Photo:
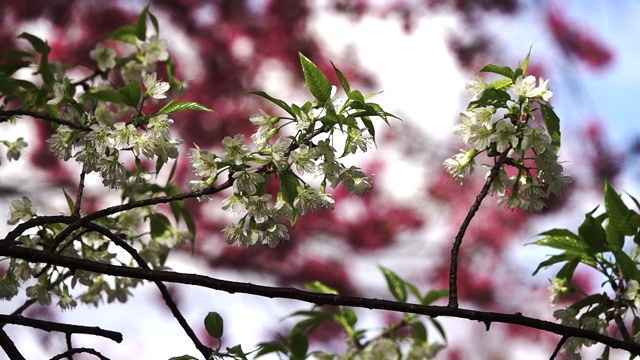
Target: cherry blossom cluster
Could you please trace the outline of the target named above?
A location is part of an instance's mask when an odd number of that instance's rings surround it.
[[[374,139],[367,129],[349,125],[343,154],[339,155],[334,145],[334,131],[342,131],[339,126],[326,130],[325,120],[328,115],[348,117],[357,111],[350,106],[352,101],[335,99],[336,87],[331,86],[331,100],[323,106],[313,105],[309,102],[302,107],[290,106],[292,116],[272,116],[263,111],[248,118],[257,128],[251,136],[250,144],[243,134],[224,138],[222,142],[223,152],[219,155],[196,147],[189,150],[190,168],[200,178],[189,183],[193,191],[205,189],[213,184],[222,172],[228,171],[233,182],[233,193],[222,202],[222,208],[243,216],[237,223],[231,224],[224,229],[227,243],[242,246],[266,244],[273,248],[283,241],[289,240],[288,229],[282,222],[294,225],[298,216],[323,208],[333,208],[334,200],[326,190],[327,185],[334,188],[341,184],[353,194],[362,195],[371,187],[371,179],[357,166],[345,166],[340,160],[347,155],[360,151],[365,152],[371,147]],[[265,193],[266,183],[272,175],[280,180],[280,189],[277,195]]]
[[[553,93],[548,86],[549,81],[542,78],[537,79],[532,75],[525,75],[526,65],[514,71],[508,68],[489,65],[483,71],[497,73],[505,77],[489,84],[479,75],[465,86],[472,95],[468,109],[460,114],[460,122],[454,127],[454,133],[467,145],[471,145],[471,149],[465,150],[444,161],[445,168],[454,178],[461,181],[475,169],[477,156],[483,153],[494,159],[498,170],[491,183],[491,192],[500,196],[499,203],[511,208],[519,208],[531,211],[540,211],[544,206],[544,200],[552,194],[559,195],[570,181],[558,159],[557,153],[560,145],[559,121],[550,104]],[[541,126],[536,118],[539,113],[546,126]]]

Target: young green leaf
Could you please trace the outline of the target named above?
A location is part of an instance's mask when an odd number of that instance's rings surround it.
[[[399,276],[389,269],[384,267],[380,267],[387,282],[388,288],[392,294],[395,299],[401,302],[406,302],[407,298],[407,292],[406,283]]]
[[[478,71],[481,72],[488,72],[497,74],[502,75],[508,78],[512,79],[514,75],[514,71],[510,68],[506,66],[500,66],[492,64],[488,64]]]
[[[250,91],[249,93],[256,95],[257,95],[266,99],[277,105],[288,113],[293,117],[296,117],[296,114],[292,109],[287,103],[280,99],[275,98],[263,91]]]
[[[51,49],[45,41],[39,38],[38,37],[26,32],[23,32],[17,37],[27,40],[33,47],[36,51],[42,54],[47,53],[49,53]]]
[[[209,335],[214,338],[218,339],[222,338],[223,334],[223,320],[221,316],[216,312],[209,312],[204,320],[204,324],[205,328]]]
[[[316,281],[308,283],[305,284],[306,288],[312,291],[320,293],[329,294],[338,294],[338,291],[335,289],[326,285],[319,281]]]
[[[350,85],[347,79],[343,73],[337,68],[333,62],[331,62],[331,63],[338,78],[340,82],[342,87],[347,95],[348,94],[352,91],[351,90]]]
[[[150,222],[150,233],[153,238],[158,238],[162,237],[171,232],[173,227],[170,222],[168,218],[163,214],[155,213],[148,215]]]
[[[427,330],[425,326],[422,322],[418,321],[417,321],[412,324],[412,336],[414,340],[419,342],[422,343],[427,343],[428,339],[427,332]]]
[[[86,96],[96,100],[110,102],[116,104],[125,104],[122,97],[118,91],[112,90],[93,90],[93,89],[85,93],[85,97]]]
[[[117,29],[106,37],[106,40],[115,40],[130,44],[136,44],[138,40],[136,34],[137,30],[136,26],[130,25],[126,25]]]
[[[199,359],[190,355],[183,355],[182,356],[172,357],[168,359],[170,360],[197,360]]]
[[[208,112],[212,112],[213,110],[206,107],[205,106],[193,101],[183,101],[185,102],[172,103],[168,103],[162,108],[157,112],[160,114],[168,114],[182,111],[191,110]]]
[[[611,226],[619,230],[622,235],[632,235],[636,233],[638,227],[633,225],[632,220],[634,212],[629,209],[623,201],[621,197],[608,181],[605,184],[605,189],[604,193],[605,199],[605,206],[608,217],[608,222],[607,226]]]
[[[64,189],[62,189],[68,206],[71,213],[74,213],[75,211],[75,203],[73,199],[68,195]]]
[[[318,101],[320,105],[325,105],[330,100],[331,92],[331,84],[325,74],[310,60],[301,53],[299,53],[300,60],[306,82],[310,92]]]
[[[558,153],[560,149],[561,143],[560,120],[553,110],[552,106],[545,104],[540,104],[540,108],[544,122],[550,137],[551,137],[551,142],[555,152]]]
[[[281,195],[282,199],[291,205],[292,205],[297,195],[297,188],[299,185],[299,180],[297,176],[290,170],[285,170],[280,173],[280,186],[279,195]]]
[[[149,6],[150,5],[147,5],[140,14],[138,18],[138,20],[136,28],[136,36],[140,41],[144,41],[146,38],[146,23]]]
[[[606,251],[608,243],[606,238],[607,238],[605,230],[599,222],[594,218],[590,215],[587,215],[582,223],[579,228],[579,235],[582,240],[588,245],[590,253],[598,253]]]
[[[142,94],[139,83],[131,82],[126,85],[126,86],[122,88],[117,91],[121,98],[123,103],[136,109],[140,101]]]
[[[307,335],[301,332],[297,331],[291,335],[291,349],[292,359],[305,359],[308,349],[309,345]]]
[[[257,346],[259,350],[258,351],[255,356],[255,358],[256,358],[272,353],[280,353],[286,355],[288,352],[286,347],[281,344],[274,342],[262,342],[264,343],[259,343]]]

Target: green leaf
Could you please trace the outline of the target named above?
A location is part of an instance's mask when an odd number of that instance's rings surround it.
[[[540,104],[540,108],[544,123],[551,138],[551,142],[555,152],[558,153],[560,149],[561,143],[560,120],[553,110],[552,106],[545,104]]]
[[[427,343],[428,338],[427,335],[427,330],[425,326],[422,322],[418,321],[417,321],[412,324],[412,337],[413,337],[415,341],[417,341],[421,343]]]
[[[585,244],[579,237],[569,231],[568,233],[561,235],[547,236],[539,240],[534,242],[533,244],[543,246],[564,250],[566,250],[572,253],[577,254],[584,252],[586,248]]]
[[[483,91],[481,97],[477,100],[469,103],[468,109],[472,109],[478,107],[483,107],[492,106],[497,108],[502,107],[506,107],[508,102],[511,98],[509,94],[505,90],[492,88],[488,88]]]
[[[22,68],[25,68],[30,66],[32,62],[28,61],[14,61],[16,62],[11,62],[3,64],[0,64],[0,77],[8,77],[14,73],[18,70]]]
[[[45,41],[39,38],[38,37],[26,32],[23,32],[17,37],[27,40],[33,47],[36,51],[42,54],[47,53],[49,53],[51,49]]]
[[[496,81],[488,85],[488,88],[499,89],[497,90],[502,90],[506,89],[513,84],[513,81],[509,78],[505,78]]]
[[[133,108],[137,108],[141,98],[142,94],[139,83],[131,82],[126,85],[126,86],[122,88],[117,91],[121,98],[123,103]]]
[[[307,335],[303,333],[298,331],[299,332],[294,332],[291,336],[291,349],[292,359],[304,359],[306,356],[309,344],[308,345],[308,340]]]
[[[148,215],[150,222],[150,233],[153,238],[159,238],[164,236],[168,233],[170,233],[173,228],[168,218],[163,214],[159,213],[156,213]]]
[[[434,302],[440,299],[448,297],[449,291],[446,289],[443,289],[439,290],[432,290],[427,293],[423,298],[421,302],[424,305],[430,305]]]
[[[259,349],[255,357],[257,358],[264,355],[276,352],[277,353],[285,354],[286,355],[288,351],[287,351],[286,347],[281,344],[274,342],[263,342],[265,343],[260,343],[257,345]]]
[[[608,246],[607,237],[605,230],[599,222],[594,218],[590,215],[587,215],[582,223],[579,228],[579,234],[581,239],[583,239],[588,246],[592,253],[596,253],[605,252]]]
[[[278,106],[284,110],[293,117],[295,118],[296,116],[295,112],[292,111],[292,109],[287,103],[280,99],[275,98],[263,91],[250,91],[249,93],[262,97],[270,101]]]
[[[512,79],[514,74],[514,71],[510,68],[506,66],[500,66],[492,64],[488,64],[478,71],[481,72],[488,72],[497,74],[502,75],[510,79]]]
[[[212,112],[213,110],[206,107],[205,106],[193,101],[182,101],[184,102],[173,103],[169,103],[159,110],[157,114],[168,114],[176,112],[191,110],[208,112]]]
[[[447,340],[447,338],[446,333],[443,326],[442,327],[441,323],[434,318],[429,318],[431,322],[434,326],[438,332],[442,337],[446,342]]]
[[[71,214],[72,212],[72,215],[75,211],[75,203],[73,199],[68,195],[64,189],[62,189],[65,197],[65,199],[69,208]]]
[[[349,308],[344,308],[339,314],[339,316],[343,319],[345,324],[352,328],[357,323],[358,319],[357,315],[353,309]]]
[[[576,310],[580,310],[586,307],[596,304],[602,303],[606,303],[610,300],[609,299],[606,295],[600,294],[594,294],[581,299],[568,307]]]
[[[632,220],[635,213],[626,206],[621,197],[609,182],[606,180],[604,193],[605,199],[605,206],[608,217],[608,222],[607,226],[611,226],[619,230],[622,235],[631,235],[635,234],[637,230],[637,226],[634,226]]]
[[[173,357],[169,358],[169,360],[198,360],[198,358],[188,355],[181,355],[183,356]]]
[[[115,40],[130,44],[137,44],[137,38],[136,34],[137,28],[132,25],[126,25],[117,29],[106,37],[107,40]]]
[[[299,180],[297,176],[290,170],[285,170],[280,173],[280,186],[279,195],[281,195],[282,199],[291,205],[292,205],[297,195],[297,188],[299,185]]]
[[[125,104],[122,97],[118,91],[112,90],[93,90],[93,89],[85,93],[85,95],[93,99],[100,101],[110,102],[116,104]]]
[[[347,95],[348,94],[349,94],[351,90],[350,85],[347,79],[343,73],[337,68],[333,62],[331,62],[331,63],[338,78],[340,82],[342,87]]]
[[[331,92],[331,84],[325,74],[310,60],[301,53],[299,53],[300,60],[307,85],[311,93],[318,101],[320,105],[325,105],[330,100]]]
[[[327,294],[339,294],[339,292],[335,289],[326,285],[319,281],[313,281],[315,282],[306,283],[305,286],[308,289],[315,292]]]
[[[214,338],[218,339],[222,338],[223,334],[223,320],[221,316],[216,312],[209,312],[204,320],[204,324],[205,328],[210,336]]]
[[[148,10],[148,15],[150,20],[151,20],[153,26],[156,33],[157,35],[159,32],[159,23],[156,16],[149,11]]]
[[[613,252],[616,259],[616,263],[620,268],[623,274],[623,278],[629,280],[633,279],[639,281],[640,280],[639,275],[638,264],[632,259],[622,250],[617,250]]]
[[[579,263],[580,262],[578,258],[574,258],[576,259],[572,259],[565,264],[559,271],[556,276],[557,278],[569,280],[570,281],[573,277],[573,275]]]
[[[562,253],[564,254],[555,255],[551,256],[546,260],[540,263],[536,269],[534,271],[532,275],[536,275],[541,269],[545,268],[557,263],[575,260],[579,260],[580,257],[574,254]]]
[[[401,302],[406,302],[407,298],[407,290],[405,282],[399,276],[389,269],[381,266],[380,268],[384,275],[387,282],[388,288],[392,294],[395,299]]]
[[[149,6],[150,5],[147,5],[140,14],[138,18],[136,29],[136,36],[138,40],[144,41],[146,38],[146,23]]]

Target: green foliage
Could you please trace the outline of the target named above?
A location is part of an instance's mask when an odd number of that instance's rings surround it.
[[[223,318],[216,312],[209,312],[206,316],[204,320],[204,324],[205,328],[210,336],[217,339],[221,339],[223,335],[223,329],[224,331],[223,322]]]

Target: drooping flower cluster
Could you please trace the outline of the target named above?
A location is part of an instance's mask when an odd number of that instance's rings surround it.
[[[301,61],[309,89],[316,99],[314,103],[308,102],[301,106],[289,105],[262,92],[255,93],[275,103],[286,112],[288,116],[273,116],[263,111],[248,118],[257,128],[251,138],[254,150],[247,144],[243,135],[223,138],[223,153],[218,156],[196,147],[190,150],[191,170],[201,178],[190,182],[191,190],[205,192],[223,171],[229,172],[233,185],[233,193],[223,201],[223,209],[242,215],[239,221],[226,227],[224,231],[228,243],[243,246],[266,244],[273,247],[289,239],[288,229],[281,222],[295,223],[298,216],[324,208],[333,208],[334,200],[326,190],[326,186],[336,187],[342,183],[352,194],[363,195],[371,186],[371,179],[357,166],[347,167],[339,161],[345,155],[368,151],[374,140],[374,131],[369,116],[378,116],[384,120],[393,115],[385,112],[376,104],[366,102],[364,96],[357,90],[351,90],[347,81],[339,70],[335,69],[348,98],[344,100],[335,98],[337,89],[315,65],[301,54]],[[270,174],[274,174],[280,185],[278,194],[269,194],[264,191]],[[341,156],[337,152],[333,133],[337,131],[346,134],[346,139]],[[313,176],[321,183],[318,187],[302,177]],[[280,133],[288,126],[293,135],[284,136]]]
[[[501,158],[497,175],[492,180],[491,191],[501,197],[499,203],[511,208],[519,208],[531,211],[540,211],[544,206],[543,200],[553,194],[559,194],[570,182],[570,178],[566,175],[557,155],[560,143],[559,121],[549,102],[553,94],[548,85],[549,79],[537,79],[531,75],[526,75],[527,60],[524,65],[514,71],[505,67],[489,65],[481,70],[499,74],[505,77],[489,84],[479,75],[466,86],[472,96],[468,109],[460,114],[460,122],[454,127],[454,133],[466,144],[471,146],[471,150],[465,150],[444,161],[445,169],[455,178],[460,181],[474,170],[477,156],[482,153],[497,160]],[[536,125],[534,112],[540,112],[547,128]]]

